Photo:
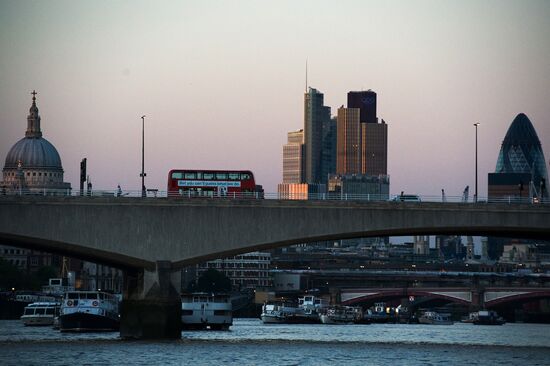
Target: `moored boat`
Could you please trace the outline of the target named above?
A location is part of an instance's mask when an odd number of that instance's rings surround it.
[[[232,324],[232,303],[229,295],[225,294],[191,293],[181,295],[182,303],[182,313],[181,317],[182,323],[182,329],[198,329],[227,330]]]
[[[451,325],[455,323],[451,320],[451,319],[449,314],[445,313],[440,313],[433,311],[425,311],[419,318],[419,322],[420,324],[443,325]]]
[[[488,311],[484,310],[485,311],[480,311],[479,310],[477,319],[473,321],[473,324],[478,325],[501,325],[505,324],[505,320],[502,317],[498,316],[497,312],[492,310]]]
[[[56,302],[35,302],[26,306],[23,314],[20,318],[25,326],[44,326],[53,325],[55,317],[59,315],[60,303]]]
[[[70,291],[65,294],[60,311],[59,322],[59,327],[62,332],[105,331],[114,331],[119,329],[120,320],[118,299],[113,294],[96,291]]]
[[[291,321],[299,310],[297,305],[293,303],[286,301],[279,301],[267,302],[263,304],[262,309],[261,318],[264,324],[281,324],[290,323]]]
[[[325,313],[321,314],[321,322],[324,324],[352,324],[360,321],[363,317],[362,309],[358,307],[344,306],[333,306],[326,309]]]

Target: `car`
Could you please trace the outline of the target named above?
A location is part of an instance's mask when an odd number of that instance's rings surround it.
[[[402,195],[398,195],[391,199],[391,201],[402,202],[421,202],[421,199],[418,195],[414,194],[400,194]]]

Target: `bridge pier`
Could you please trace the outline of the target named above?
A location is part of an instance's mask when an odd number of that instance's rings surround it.
[[[172,271],[172,265],[170,261],[157,261],[156,269],[152,271],[146,270],[125,274],[125,289],[121,309],[120,336],[125,339],[181,339],[181,299],[179,293],[181,279],[179,273]]]

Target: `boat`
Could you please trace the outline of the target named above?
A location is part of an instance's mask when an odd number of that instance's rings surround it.
[[[59,320],[59,327],[61,332],[104,331],[114,331],[119,329],[120,319],[118,298],[114,295],[109,293],[97,291],[68,291],[64,296],[60,311]]]
[[[295,324],[317,324],[321,323],[320,315],[325,312],[329,305],[327,300],[322,298],[310,295],[305,295],[305,296],[298,298],[298,308],[294,315],[288,321]]]
[[[278,301],[267,302],[263,304],[262,309],[261,318],[264,324],[284,324],[294,322],[296,313],[299,311],[297,304],[283,300]]]
[[[419,318],[419,322],[420,324],[443,325],[451,325],[455,323],[450,319],[450,314],[444,313],[440,313],[433,311],[425,311]]]
[[[459,321],[462,323],[473,323],[477,320],[479,315],[478,312],[471,312],[468,314],[469,315],[464,317]]]
[[[189,330],[209,329],[212,330],[227,330],[232,324],[232,303],[229,295],[225,294],[193,293],[189,293],[181,295],[182,303],[182,313],[181,317],[182,325],[182,329]]]
[[[386,306],[386,303],[382,302],[374,303],[374,306],[366,310],[366,311],[361,322],[365,324],[372,323],[394,323],[397,321],[397,317],[395,315],[395,309]]]
[[[59,315],[60,306],[61,304],[57,302],[35,302],[28,305],[24,308],[24,313],[20,318],[25,326],[49,326],[54,324],[55,317]]]
[[[501,325],[505,324],[505,320],[502,317],[498,316],[497,312],[495,311],[489,311],[483,310],[485,311],[479,311],[478,314],[478,318],[472,322],[474,323],[472,324],[479,325]]]
[[[342,306],[332,306],[327,309],[325,313],[321,314],[320,319],[323,324],[352,324],[358,322],[363,319],[362,309],[360,307]]]

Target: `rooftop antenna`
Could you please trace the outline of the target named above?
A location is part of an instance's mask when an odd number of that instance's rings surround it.
[[[308,60],[306,57],[306,62],[305,83],[305,91],[307,94],[308,90]]]

